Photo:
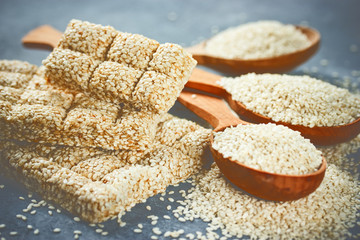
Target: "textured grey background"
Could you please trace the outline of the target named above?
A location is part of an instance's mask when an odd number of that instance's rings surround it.
[[[360,1],[342,0],[286,1],[275,0],[271,1],[235,0],[153,0],[111,1],[81,0],[75,1],[63,0],[59,1],[31,0],[0,0],[0,59],[14,59],[25,60],[38,65],[49,53],[45,51],[24,49],[21,45],[21,37],[32,29],[43,24],[50,24],[63,32],[70,19],[75,18],[105,25],[110,25],[119,30],[134,33],[139,33],[162,42],[173,42],[185,46],[189,46],[211,36],[217,30],[221,30],[247,22],[257,20],[272,19],[294,24],[306,23],[319,30],[322,36],[321,50],[311,60],[297,69],[292,73],[299,74],[307,72],[314,76],[339,85],[343,85],[344,78],[350,79],[352,83],[351,90],[359,90],[360,77],[351,75],[353,70],[360,71],[360,49],[356,52],[350,52],[350,45],[355,44],[360,48],[360,13]],[[160,201],[158,196],[149,199],[146,204],[139,204],[129,213],[125,217],[125,221],[129,223],[123,228],[118,227],[116,221],[109,221],[105,223],[105,230],[109,232],[108,237],[103,237],[96,233],[94,228],[83,222],[73,222],[73,217],[64,211],[60,214],[56,213],[52,216],[47,215],[47,208],[41,208],[37,210],[37,214],[28,218],[27,222],[17,219],[15,215],[28,205],[27,190],[15,181],[0,173],[0,184],[6,185],[4,189],[0,189],[0,223],[6,223],[6,229],[0,229],[1,236],[10,239],[73,239],[73,230],[78,229],[83,232],[81,239],[150,239],[152,226],[146,216],[152,214],[161,216],[165,214],[172,215],[166,208],[168,204]],[[158,225],[162,230],[173,230],[184,228],[186,232],[204,231],[206,225],[198,220],[191,223],[180,223],[172,216],[172,220],[159,220]],[[177,103],[170,112],[176,115],[197,121],[201,124],[206,125],[203,121]],[[40,229],[40,235],[34,236],[32,231],[26,230],[26,224],[31,224],[35,227]],[[145,226],[142,234],[135,234],[133,230],[139,222]],[[54,226],[62,229],[61,233],[55,234],[50,231]],[[188,184],[181,184],[179,188],[171,187],[167,190],[188,188]],[[19,235],[11,237],[7,234],[11,231],[18,231]],[[328,65],[323,67],[320,63],[322,59],[328,60]],[[26,201],[19,201],[18,196],[26,196]],[[145,210],[145,205],[151,205],[152,211]],[[338,72],[339,77],[334,77],[332,72]],[[359,151],[354,158],[359,161]],[[33,196],[37,199],[41,199],[38,195]],[[175,200],[181,196],[174,195]],[[353,231],[360,232],[359,227]]]

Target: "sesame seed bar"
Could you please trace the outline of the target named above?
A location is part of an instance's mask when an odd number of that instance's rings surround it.
[[[173,105],[188,79],[197,62],[179,45],[168,43],[162,44],[138,34],[133,34],[116,31],[112,27],[93,24],[85,21],[72,20],[68,25],[58,45],[43,63],[46,67],[45,74],[46,78],[51,84],[81,92],[99,99],[115,104],[126,102],[137,108],[143,108],[160,113],[167,112]]]
[[[126,151],[112,151],[95,148],[86,148],[0,140],[0,152],[2,169],[14,175],[31,189],[43,195],[45,199],[53,201],[73,214],[79,216],[86,221],[95,222],[101,222],[117,215],[121,215],[132,208],[136,204],[145,200],[149,197],[164,191],[168,185],[177,183],[186,179],[200,169],[203,163],[202,156],[204,149],[208,144],[211,131],[203,128],[195,123],[166,114],[157,126],[157,132],[153,149],[144,156],[135,164],[128,161],[124,161],[123,156],[133,154]]]
[[[9,69],[19,69],[24,68],[29,64],[21,62],[0,61],[0,65],[4,71],[0,71],[0,138],[57,144],[73,146],[92,147],[99,147],[112,150],[122,149],[136,151],[143,155],[151,147],[155,134],[156,125],[161,116],[153,112],[142,110],[137,110],[125,104],[117,105],[90,98],[82,93],[60,89],[46,83],[41,74],[43,70],[37,70],[35,65],[31,68],[32,72],[24,74],[10,71]]]

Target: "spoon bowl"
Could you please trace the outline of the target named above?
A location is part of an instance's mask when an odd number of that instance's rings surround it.
[[[207,41],[201,42],[201,43],[186,49],[188,52],[192,53],[194,59],[198,60],[198,64],[207,66],[221,72],[233,75],[238,75],[251,72],[260,73],[283,73],[291,70],[308,60],[311,56],[315,54],[320,45],[320,33],[316,30],[308,27],[300,26],[295,27],[303,33],[304,33],[310,42],[309,46],[303,49],[301,49],[295,52],[278,56],[269,58],[255,59],[246,60],[237,58],[231,59],[219,57],[209,54],[206,50]]]
[[[211,147],[212,154],[217,165],[226,178],[243,190],[252,195],[266,200],[279,201],[287,201],[296,200],[304,197],[315,191],[322,181],[325,174],[327,164],[325,158],[322,159],[322,163],[318,170],[310,174],[298,175],[288,175],[272,173],[252,168],[238,162],[230,158],[224,158],[220,152]],[[239,124],[250,124],[241,120],[235,116],[221,99],[201,94],[183,91],[178,98],[179,101],[199,116],[210,123],[214,128],[214,132],[222,132],[226,127],[235,126]],[[212,133],[210,141],[212,147],[214,141],[214,137]]]
[[[294,125],[284,122],[275,122],[270,118],[254,112],[246,108],[246,106],[240,102],[233,99],[231,95],[223,88],[218,83],[222,77],[196,68],[186,85],[186,87],[195,89],[214,94],[223,97],[234,111],[245,118],[254,123],[271,123],[284,125],[294,130],[301,132],[302,136],[311,140],[312,143],[316,145],[331,145],[345,142],[354,138],[360,133],[360,118],[357,119],[350,123],[342,125],[329,127],[309,127],[301,125]]]

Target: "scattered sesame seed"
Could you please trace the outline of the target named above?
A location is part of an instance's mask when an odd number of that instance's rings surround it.
[[[33,210],[29,213],[32,215],[36,214],[36,210]]]
[[[49,210],[48,213],[51,217],[53,214],[53,212]]]
[[[59,209],[56,210],[57,213],[61,213],[61,210]]]
[[[156,225],[157,224],[157,220],[155,220],[151,222],[151,225]]]
[[[98,227],[103,228],[104,228],[104,225],[102,224],[98,224]]]
[[[172,206],[171,208],[171,205],[168,205],[167,208],[167,210],[171,210]]]
[[[36,235],[40,234],[39,233],[39,229],[35,229],[33,233]]]
[[[4,224],[0,224],[0,229],[2,229],[6,227],[6,225]]]
[[[33,229],[33,226],[31,225],[27,225],[27,229]]]
[[[143,227],[143,226],[140,222],[140,224],[138,224],[138,226],[141,230]]]
[[[168,20],[171,21],[176,21],[178,17],[177,13],[172,11],[173,12],[169,12],[167,16]]]
[[[82,234],[82,231],[78,230],[74,230],[74,232],[72,233],[80,235]]]
[[[146,209],[149,211],[151,211],[151,206],[147,205],[149,206],[146,206]]]
[[[151,239],[154,240],[158,240],[158,237],[156,236],[151,236]]]
[[[57,233],[61,232],[61,229],[60,228],[57,228],[53,229],[54,234],[55,233]]]
[[[171,191],[167,194],[171,195],[174,194],[174,191]]]
[[[158,227],[154,227],[152,230],[154,234],[159,235],[163,234],[162,233]]]
[[[320,60],[320,65],[325,66],[329,65],[328,64],[328,60],[327,59],[324,59]]]
[[[32,198],[33,194],[32,196],[32,193],[29,193],[28,196],[28,198]]]
[[[352,46],[351,44],[349,48],[350,50],[350,51],[355,53],[356,52],[358,51],[358,46],[354,44],[352,44]]]
[[[55,208],[54,206],[50,205],[47,207],[52,210],[56,209]]]
[[[101,233],[103,230],[99,228],[94,231],[97,233]]]
[[[104,236],[108,235],[108,232],[105,231],[100,234]]]
[[[197,96],[196,94],[192,94],[191,96],[194,100]]]
[[[76,222],[80,222],[81,219],[79,217],[75,217],[72,219]],[[89,226],[93,227],[97,225],[94,224],[89,224]]]
[[[25,200],[25,198],[21,196],[19,196],[20,201],[21,200]]]
[[[173,198],[169,198],[167,199],[171,202],[174,202],[174,199]]]
[[[5,186],[6,185],[0,185],[0,189],[3,189]]]
[[[32,204],[33,203],[37,203],[36,199],[31,199]]]
[[[137,228],[133,230],[135,233],[141,233],[142,231],[143,230]]]
[[[18,234],[16,231],[12,231],[8,234],[11,236],[14,236]]]
[[[166,219],[171,219],[170,216],[166,215],[164,215],[163,218]]]
[[[165,197],[163,197],[158,198],[162,201],[166,200],[163,198]]]
[[[74,237],[75,240],[79,239],[79,235],[77,234],[75,234]]]

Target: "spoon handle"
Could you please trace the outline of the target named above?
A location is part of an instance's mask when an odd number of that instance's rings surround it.
[[[185,86],[193,89],[200,90],[205,92],[214,94],[220,96],[224,96],[227,94],[226,93],[225,89],[221,87],[218,83],[221,79],[222,77],[218,75],[196,68],[195,68],[192,73],[192,74],[189,79]]]
[[[22,38],[22,42],[24,46],[31,48],[36,48],[40,49],[51,50],[57,46],[61,38],[62,34],[63,33],[48,25],[44,25],[32,30]]]
[[[225,102],[221,99],[203,94],[195,93],[183,90],[178,98],[179,101],[189,109],[202,118],[214,127],[215,131],[220,131],[227,127],[231,126],[235,126],[239,124],[248,124],[248,123],[240,119],[236,116],[231,111]]]

